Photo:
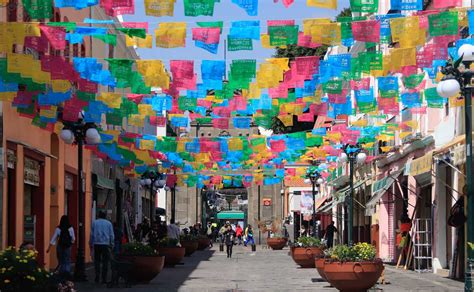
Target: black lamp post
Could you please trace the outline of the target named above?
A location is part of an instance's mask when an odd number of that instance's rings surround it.
[[[95,124],[86,122],[83,120],[83,116],[81,113],[77,122],[71,122],[63,121],[64,127],[60,133],[60,137],[65,143],[70,144],[75,143],[78,147],[78,206],[78,225],[78,243],[74,277],[78,281],[85,281],[87,280],[85,272],[85,257],[84,253],[85,239],[85,200],[83,186],[82,169],[83,165],[83,144],[96,144],[100,143],[101,139]]]
[[[474,46],[470,44],[464,44],[459,48],[458,53],[459,58],[455,63],[449,62],[440,70],[445,76],[441,82],[437,85],[437,92],[441,97],[448,98],[454,96],[460,92],[464,98],[465,106],[465,116],[466,172],[466,178],[467,194],[463,195],[467,197],[467,236],[466,241],[470,243],[474,242],[474,187],[473,183],[474,167],[472,152],[472,82],[474,72],[470,68],[474,60]],[[465,291],[472,291],[473,287],[472,271],[474,264],[474,250],[471,248],[467,248],[467,264],[465,282]],[[460,67],[462,61],[464,68]]]
[[[353,207],[354,185],[354,162],[360,163],[364,163],[367,157],[367,155],[363,152],[361,148],[355,145],[346,144],[343,148],[343,152],[340,157],[340,162],[344,163],[345,162],[349,161],[350,181],[350,196],[348,202],[348,215],[347,213],[348,221],[348,244],[352,246],[353,240]]]
[[[317,167],[311,167],[307,169],[306,179],[310,181],[312,185],[312,200],[313,198],[312,211],[313,237],[319,237],[316,221],[316,210],[315,206],[316,200],[315,202],[316,192],[316,187],[320,188],[319,187],[324,181],[321,176],[320,172],[315,168]]]
[[[153,200],[154,202],[154,187],[158,188],[162,188],[164,187],[166,183],[166,178],[165,180],[164,175],[154,170],[148,170],[142,174],[141,178],[140,183],[143,187],[151,189],[150,190],[150,208],[149,212],[150,220],[150,227],[152,227],[153,223],[154,212],[155,210]]]

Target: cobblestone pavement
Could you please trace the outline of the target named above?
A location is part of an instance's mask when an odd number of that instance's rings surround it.
[[[212,250],[198,251],[190,257],[185,258],[182,265],[171,268],[166,268],[148,285],[137,285],[125,290],[122,283],[121,288],[107,289],[105,285],[90,283],[80,283],[76,285],[79,292],[108,291],[225,291],[233,292],[248,291],[337,291],[326,282],[324,283],[315,269],[301,269],[296,265],[288,254],[289,250],[275,251],[264,249],[257,247],[257,252],[251,252],[250,248],[246,248],[239,246],[235,247],[233,256],[230,260],[215,246]],[[433,274],[419,274],[410,271],[398,270],[390,266],[386,266],[385,277],[388,284],[375,286],[371,291],[405,292],[410,291],[422,292],[429,291],[463,291],[463,283],[444,278]],[[90,282],[93,278],[93,268],[88,270]]]

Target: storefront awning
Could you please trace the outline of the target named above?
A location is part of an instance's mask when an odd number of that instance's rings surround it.
[[[105,177],[98,175],[97,176],[97,187],[104,189],[115,190],[115,185],[113,180],[105,178]]]
[[[391,186],[404,170],[404,168],[402,168],[387,176],[382,179],[375,182],[372,186],[372,196],[366,204],[366,209],[373,209],[380,199]]]
[[[242,212],[223,211],[222,211],[217,214],[217,219],[221,220],[232,219],[242,219],[242,221],[245,217],[244,213]]]

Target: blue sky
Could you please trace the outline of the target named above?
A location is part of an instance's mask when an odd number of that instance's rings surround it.
[[[221,0],[221,2],[215,4],[214,16],[188,17],[184,16],[184,7],[183,0],[177,0],[175,6],[174,17],[154,17],[145,15],[144,0],[139,0],[135,2],[136,7],[134,15],[124,15],[124,21],[149,22],[149,33],[153,34],[159,22],[178,22],[182,21],[187,22],[187,31],[186,48],[162,49],[164,48],[140,49],[137,51],[142,59],[162,59],[167,65],[170,60],[195,60],[195,68],[198,72],[199,65],[201,60],[224,60],[224,38],[228,33],[231,21],[246,20],[260,20],[262,33],[267,31],[266,20],[279,20],[294,19],[302,31],[302,20],[309,18],[332,18],[337,15],[339,11],[350,6],[349,0],[338,0],[338,11],[333,10],[311,7],[306,6],[306,0],[296,0],[289,8],[285,8],[281,2],[275,3],[271,0],[259,0],[258,16],[248,16],[244,10],[231,2],[230,0]],[[224,29],[220,41],[218,54],[213,54],[195,46],[191,38],[191,28],[195,27],[197,21],[224,21]],[[260,41],[253,40],[253,51],[247,51],[227,52],[227,60],[240,59],[257,59],[258,63],[266,58],[271,57],[275,50],[267,49],[262,48]]]

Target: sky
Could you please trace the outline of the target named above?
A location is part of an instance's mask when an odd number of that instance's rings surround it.
[[[349,0],[338,0],[338,11],[334,10],[312,7],[308,7],[305,0],[296,0],[289,8],[285,8],[281,2],[275,3],[271,0],[259,0],[258,16],[248,16],[244,10],[229,0],[223,0],[215,4],[214,16],[208,16],[190,17],[184,16],[184,5],[183,0],[177,0],[175,5],[174,16],[154,17],[145,15],[144,0],[139,0],[135,2],[135,15],[124,15],[124,21],[134,22],[148,22],[149,32],[154,35],[154,31],[160,22],[187,22],[187,36],[185,48],[174,48],[170,49],[158,48],[154,45],[152,49],[138,49],[137,51],[141,59],[159,59],[168,64],[170,60],[195,60],[198,65],[201,60],[224,60],[224,38],[228,34],[231,21],[248,20],[260,20],[261,28],[261,34],[267,30],[266,23],[267,20],[281,20],[294,19],[302,32],[302,23],[303,19],[312,18],[334,18],[341,10],[350,6]],[[195,23],[199,21],[224,21],[224,26],[219,46],[219,50],[217,54],[213,54],[195,46],[191,38],[191,28],[197,27]],[[256,59],[258,64],[266,58],[273,56],[274,50],[262,48],[260,41],[253,40],[253,51],[245,51],[227,52],[227,58],[228,62],[234,59]],[[200,66],[195,66],[196,70]]]

